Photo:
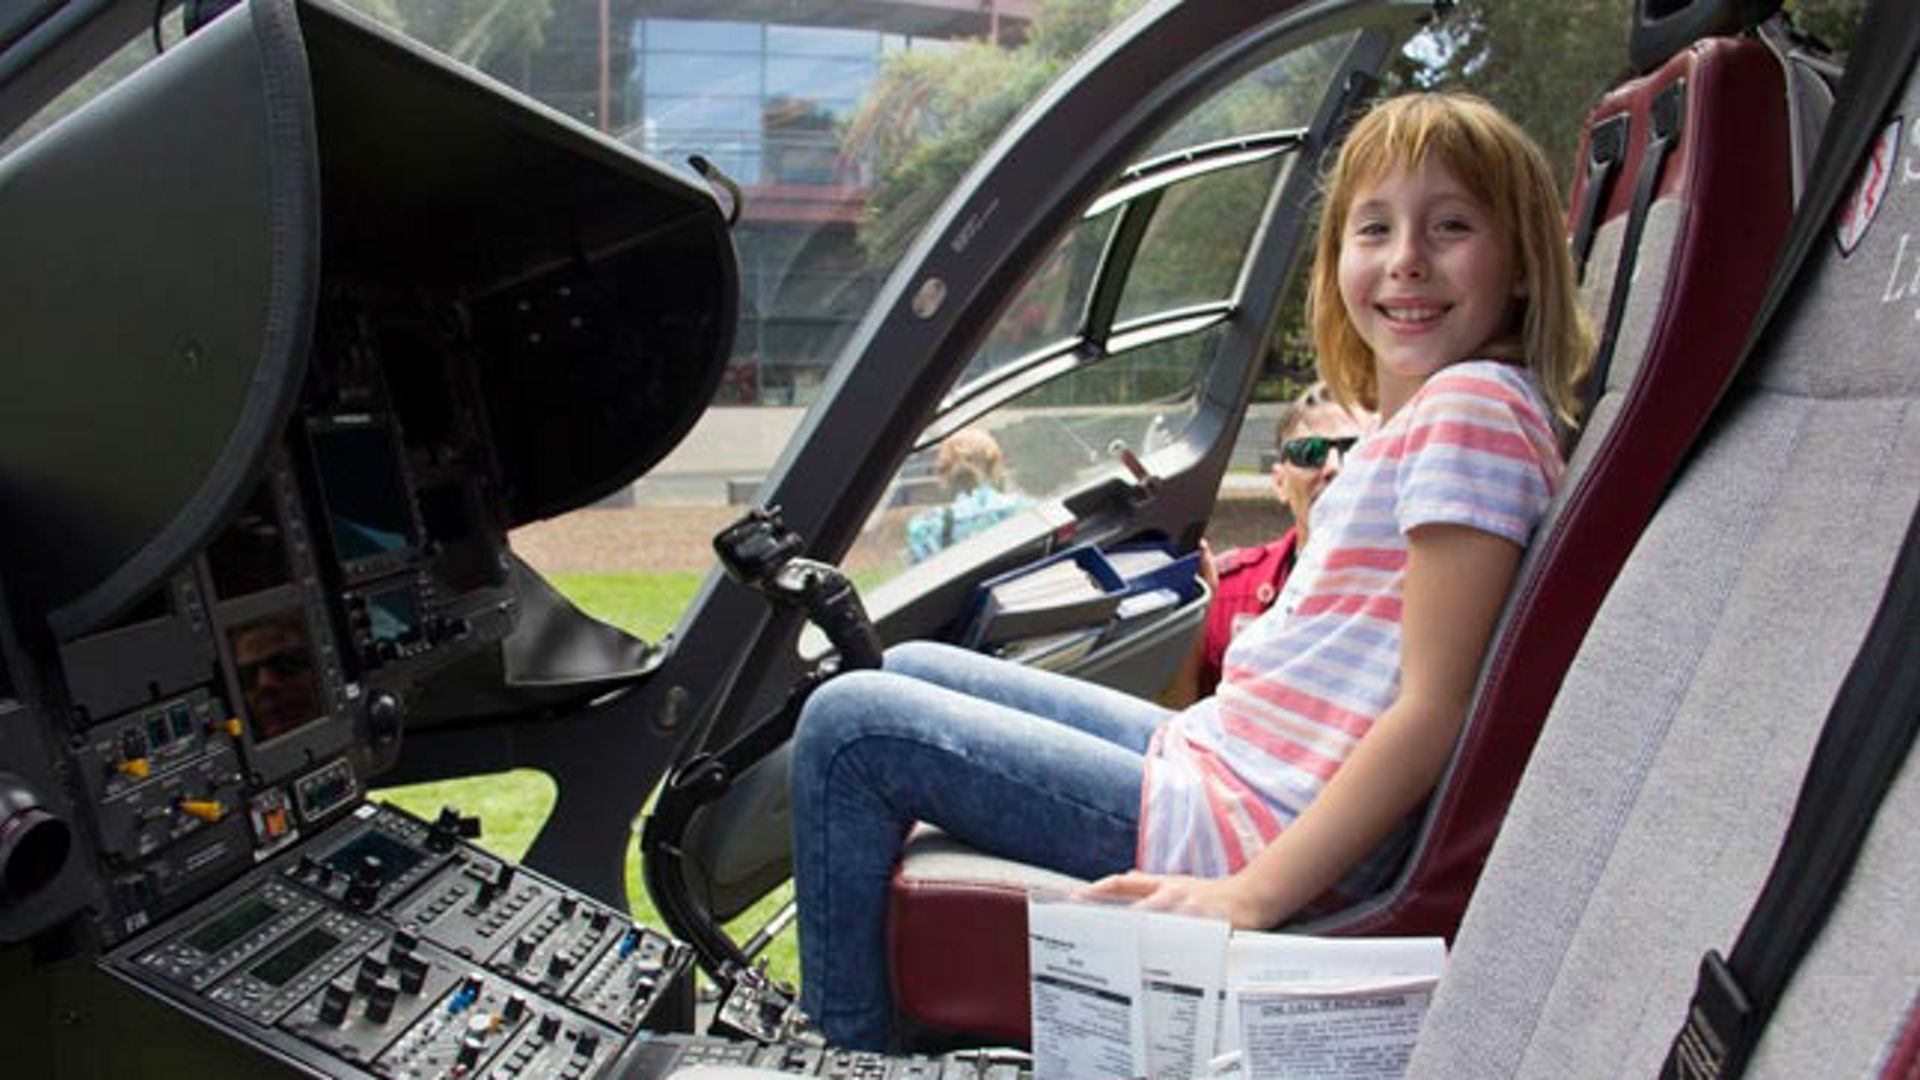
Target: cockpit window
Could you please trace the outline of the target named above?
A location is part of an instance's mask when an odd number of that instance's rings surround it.
[[[993,544],[992,528],[1020,510],[1062,496],[1113,472],[1120,448],[1143,458],[1182,439],[1238,304],[1240,281],[1272,192],[1293,166],[1302,131],[1351,39],[1344,36],[1289,55],[1244,76],[1174,125],[1073,224],[1029,275],[944,400],[847,559],[866,581],[883,580],[960,543]],[[968,457],[991,465],[970,468]]]
[[[182,18],[179,8],[164,13],[158,22],[127,42],[84,76],[77,80],[0,141],[0,158],[117,84],[160,54],[160,50],[178,42],[182,35]]]

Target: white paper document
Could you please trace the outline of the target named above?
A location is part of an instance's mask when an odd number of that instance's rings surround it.
[[[1431,977],[1400,980],[1360,981],[1344,985],[1313,981],[1274,985],[1246,985],[1238,988],[1244,1076],[1261,1080],[1399,1080],[1404,1074],[1438,978]]]
[[[1240,931],[1232,935],[1227,948],[1226,1001],[1222,1011],[1217,1053],[1239,1050],[1241,1011],[1237,997],[1239,987],[1256,984],[1271,986],[1305,982],[1334,983],[1386,978],[1440,978],[1445,964],[1445,945],[1440,938],[1343,938]]]
[[[1029,901],[1034,1080],[1191,1080],[1217,1074],[1227,1063],[1241,1080],[1395,1080],[1403,1074],[1427,1006],[1444,968],[1445,948],[1440,938],[1319,938],[1279,934],[1229,933],[1225,922],[1036,894]]]
[[[1221,1002],[1229,926],[1224,920],[1135,911],[1143,998],[1146,1052],[1146,1075],[1155,1080],[1190,1080],[1214,1055],[1214,1041],[1218,1027],[1216,1015]]]
[[[1135,920],[1127,909],[1034,897],[1028,902],[1034,1080],[1123,1080],[1144,1075],[1144,1015],[1141,1002],[1141,971]]]

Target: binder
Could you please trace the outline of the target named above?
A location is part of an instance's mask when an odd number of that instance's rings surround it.
[[[1062,663],[1126,632],[1129,623],[1178,606],[1199,596],[1204,588],[1198,578],[1199,552],[1177,555],[1166,544],[1132,544],[1105,551],[1091,544],[1077,546],[983,582],[971,598],[958,640],[963,646],[1031,661],[1045,656]]]

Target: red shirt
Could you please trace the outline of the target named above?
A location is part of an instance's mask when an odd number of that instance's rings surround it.
[[[1203,696],[1213,693],[1221,677],[1223,656],[1230,641],[1238,630],[1272,606],[1294,565],[1297,549],[1297,529],[1291,528],[1277,540],[1266,545],[1228,550],[1215,560],[1218,583],[1209,607],[1204,630],[1203,652],[1198,673],[1197,694]]]

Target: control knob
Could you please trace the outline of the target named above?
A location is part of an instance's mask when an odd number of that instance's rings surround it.
[[[378,903],[380,888],[383,882],[383,864],[379,857],[370,854],[365,856],[355,868],[344,898],[348,905],[360,911],[370,911]]]
[[[388,743],[398,738],[406,712],[402,698],[387,689],[368,694],[365,710],[369,733],[377,743]]]
[[[391,1016],[398,994],[397,988],[390,984],[384,982],[376,985],[369,991],[364,1013],[365,1018],[372,1023],[385,1024]]]
[[[356,976],[354,988],[361,993],[370,993],[381,981],[387,973],[387,965],[370,956],[363,959]]]
[[[324,991],[319,1006],[319,1021],[326,1026],[338,1027],[344,1022],[352,999],[352,991],[335,983],[330,983]]]
[[[425,842],[429,850],[438,854],[444,854],[452,850],[457,840],[477,838],[481,832],[479,818],[463,816],[454,806],[444,806],[429,831]]]
[[[410,995],[419,993],[424,985],[425,979],[429,969],[427,962],[417,956],[409,955],[402,958],[398,965],[399,988],[401,992]]]

